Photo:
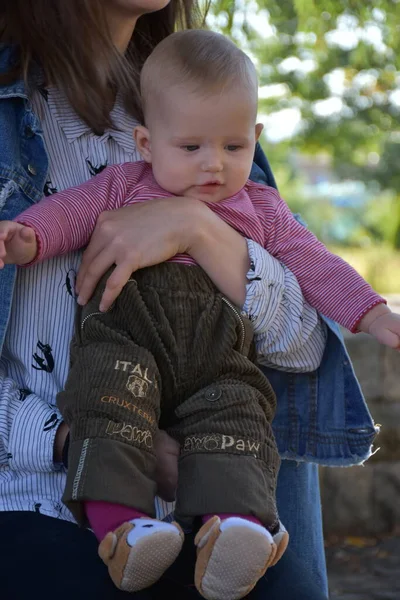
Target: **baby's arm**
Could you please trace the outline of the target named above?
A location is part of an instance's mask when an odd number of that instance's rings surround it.
[[[307,229],[298,223],[285,203],[275,192],[269,191],[268,205],[266,209],[266,233],[265,246],[268,251],[290,268],[296,277],[306,300],[322,314],[327,316],[353,332],[362,331],[368,332],[382,343],[396,348],[400,346],[400,316],[394,314],[385,305],[385,300],[375,292],[369,284],[345,261],[332,253]]]
[[[21,264],[40,261],[81,248],[87,244],[93,231],[99,216],[103,211],[112,210],[122,206],[131,192],[139,177],[141,165],[129,164],[111,166],[89,181],[79,186],[71,188],[45,198],[19,215],[15,220],[19,224],[35,230],[37,246],[36,251],[31,261],[12,261]]]

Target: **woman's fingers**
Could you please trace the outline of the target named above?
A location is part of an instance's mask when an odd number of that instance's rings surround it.
[[[76,286],[79,292],[78,303],[84,305],[89,301],[99,281],[109,268],[116,265],[113,271],[107,281],[100,305],[100,311],[107,311],[119,295],[132,274],[136,269],[136,262],[133,253],[127,253],[120,264],[118,256],[116,256],[108,249],[102,249],[98,255],[91,260],[81,275],[81,283]]]
[[[78,304],[84,305],[89,301],[93,294],[97,284],[101,278],[114,262],[106,248],[103,248],[98,254],[87,260],[86,264],[82,263],[79,272],[76,288],[78,293]]]
[[[173,454],[178,457],[180,453],[180,446],[178,442],[173,438],[167,434],[165,430],[158,430],[155,441],[155,451],[158,458],[162,457],[165,453]]]
[[[89,268],[92,264],[95,259],[101,252],[102,248],[96,248],[90,244],[83,254],[81,264],[77,275],[76,282],[76,291],[79,295],[81,293],[81,289],[83,285],[86,280],[87,272]],[[84,292],[87,288],[87,286],[84,286]]]
[[[180,447],[177,441],[172,438],[163,430],[158,430],[154,443],[157,459],[157,463],[155,475],[155,479],[157,484],[157,492],[161,498],[168,502],[172,502],[175,498],[178,479],[178,459],[180,451]]]
[[[99,279],[113,263],[108,261],[109,264],[102,273],[96,266],[98,258],[108,247],[110,250],[110,244],[115,238],[114,228],[112,226],[112,216],[114,211],[103,213],[99,216],[89,244],[83,254],[81,263],[76,280],[76,290],[79,294],[88,274],[92,281],[95,273],[100,272]],[[91,289],[91,294],[87,297],[86,302],[94,291],[95,284]],[[84,290],[91,288],[88,282],[84,287]],[[103,259],[104,265],[108,262]],[[115,211],[117,214],[119,211]]]
[[[113,272],[108,279],[100,304],[100,311],[107,311],[119,295],[131,276],[133,271],[131,261],[126,261],[121,264],[116,266]]]

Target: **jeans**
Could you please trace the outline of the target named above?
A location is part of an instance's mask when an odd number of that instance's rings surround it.
[[[318,466],[310,463],[282,460],[281,466],[278,478],[277,497],[277,503],[280,519],[287,529],[290,536],[289,547],[293,552],[308,568],[308,573],[319,588],[328,596],[328,586],[322,526],[322,521],[318,472]]]
[[[156,585],[149,589],[133,594],[124,593],[115,588],[108,575],[106,568],[97,555],[97,542],[93,533],[74,524],[33,512],[2,512],[0,516],[0,532],[1,597],[10,600],[24,600],[35,597],[45,600],[124,600],[164,600],[168,597],[178,600],[202,600],[193,585],[193,571],[195,556],[193,536],[187,537],[184,548],[176,562]],[[312,581],[309,570],[289,549],[276,566],[270,569],[247,598],[251,600],[327,600],[325,596]]]

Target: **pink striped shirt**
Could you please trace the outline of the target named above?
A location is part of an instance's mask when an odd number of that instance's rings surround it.
[[[385,302],[357,272],[341,258],[333,254],[308,230],[296,221],[290,210],[275,189],[248,181],[243,189],[234,196],[218,203],[207,204],[218,216],[244,236],[257,242],[292,271],[297,279],[307,302],[321,313],[354,332],[360,320],[373,306]],[[82,185],[45,198],[20,215],[17,221],[33,228],[36,232],[38,243],[38,252],[35,262],[81,248],[88,243],[100,213],[150,199],[172,196],[158,185],[148,164],[142,161],[112,166]],[[186,264],[196,264],[189,255],[177,255],[172,260]]]

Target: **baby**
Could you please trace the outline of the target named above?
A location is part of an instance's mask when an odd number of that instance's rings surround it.
[[[75,337],[71,346],[71,369],[65,389],[57,399],[70,431],[69,468],[64,500],[80,523],[87,518],[95,530],[99,519],[108,524],[98,550],[117,586],[128,591],[140,590],[156,581],[181,551],[183,535],[178,523],[164,524],[152,519],[155,489],[152,475],[154,468],[153,435],[160,425],[181,444],[176,520],[185,524],[198,517],[203,521],[195,541],[198,551],[194,583],[201,594],[211,600],[232,600],[246,596],[269,566],[275,563],[286,549],[288,535],[279,523],[275,495],[279,458],[271,428],[276,399],[269,383],[255,364],[256,356],[249,319],[227,300],[188,255],[178,255],[169,262],[134,273],[114,305],[106,312],[99,310],[105,277],[88,305],[78,310]],[[144,121],[133,133],[143,161],[110,167],[87,183],[44,199],[11,222],[0,223],[0,263],[27,264],[83,247],[89,240],[100,212],[171,195],[201,200],[245,237],[255,240],[291,269],[299,281],[306,300],[319,311],[354,332],[364,330],[391,347],[399,347],[400,318],[387,308],[384,301],[346,262],[331,253],[306,229],[300,225],[274,189],[248,181],[255,147],[263,126],[256,123],[258,82],[255,69],[249,58],[224,36],[204,31],[187,31],[170,35],[155,49],[143,67],[141,81]]]

